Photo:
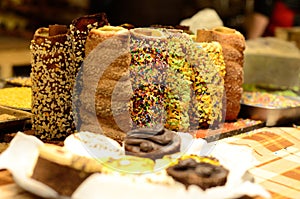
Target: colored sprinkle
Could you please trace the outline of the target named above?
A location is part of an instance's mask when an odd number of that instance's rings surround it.
[[[244,92],[242,96],[242,103],[244,104],[262,107],[277,108],[290,108],[300,106],[300,101],[291,99],[284,96],[273,94],[262,92]]]

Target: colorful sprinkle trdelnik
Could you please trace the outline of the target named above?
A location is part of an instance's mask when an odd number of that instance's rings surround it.
[[[192,103],[190,111],[191,125],[193,130],[203,128],[213,127],[214,125],[216,128],[223,118],[222,112],[223,106],[222,102],[224,90],[225,63],[222,54],[222,49],[219,43],[215,42],[211,42],[209,43],[196,43],[191,46],[190,59],[193,71],[192,82],[193,82]]]
[[[168,74],[166,83],[168,88],[166,101],[165,102],[166,112],[167,110],[166,118],[166,122],[165,127],[172,130],[179,131],[187,131],[190,126],[190,121],[188,111],[190,106],[190,102],[191,96],[190,97],[192,81],[191,83],[192,70],[191,66],[186,57],[187,49],[192,43],[192,41],[189,36],[180,32],[175,32],[165,31],[168,36],[169,41],[167,46],[169,55],[168,58],[168,63],[169,67],[166,74]]]
[[[135,126],[151,126],[160,123],[164,123],[166,128],[173,130],[186,132],[192,129],[207,128],[211,126],[216,126],[223,121],[222,111],[223,107],[225,65],[220,44],[216,42],[204,43],[195,43],[190,36],[185,33],[179,31],[164,29],[139,28],[131,30],[130,49],[131,56],[130,75],[134,94],[131,101],[130,113]]]
[[[130,70],[130,75],[132,84],[132,88],[134,95],[132,96],[130,109],[132,120],[136,126],[151,126],[160,123],[164,123],[161,119],[164,114],[164,109],[163,104],[166,86],[165,84],[167,75],[166,70],[168,65],[167,60],[167,38],[161,31],[148,29],[139,28],[131,31],[130,44],[131,59]]]
[[[296,107],[300,106],[300,100],[295,100],[288,98],[284,96],[272,94],[265,92],[244,92],[242,96],[242,104],[250,105],[254,106],[270,108],[289,108]]]

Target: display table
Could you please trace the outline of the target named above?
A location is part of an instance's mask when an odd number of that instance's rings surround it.
[[[286,127],[266,128],[268,127],[255,130],[231,137],[220,140],[217,142],[224,142],[236,145],[248,146],[253,150],[253,154],[259,162],[254,168],[250,169],[250,173],[254,176],[255,181],[260,184],[268,190],[272,196],[272,198],[280,199],[287,198],[300,198],[300,137],[299,139],[300,132],[300,128]],[[28,199],[34,199],[39,198],[19,188],[14,182],[10,173],[6,170],[2,170],[0,173],[0,198],[3,199],[9,198]]]
[[[300,198],[300,128],[285,128],[263,128],[243,134],[225,139],[219,142],[225,141],[232,144],[248,146],[253,149],[253,153],[255,157],[260,163],[250,170],[254,177],[256,182],[260,184],[271,193],[272,197],[277,199],[290,198]]]

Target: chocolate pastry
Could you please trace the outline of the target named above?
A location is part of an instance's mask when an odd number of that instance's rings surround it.
[[[180,147],[181,141],[180,137],[174,132],[167,129],[160,125],[153,128],[142,128],[133,130],[127,133],[127,135],[125,138],[125,155],[131,155],[141,157],[149,158],[153,160],[161,158],[165,155],[175,153],[180,151]]]
[[[49,27],[43,27],[36,30],[30,44],[31,56],[32,54],[31,67],[32,95],[32,108],[31,112],[33,113],[32,122],[32,126],[36,136],[43,140],[62,140],[76,131],[75,125],[72,112],[72,89],[74,84],[75,74],[72,73],[75,69],[74,60],[70,59],[72,56],[72,46],[67,27],[64,25],[49,25]]]
[[[175,180],[182,183],[188,188],[189,185],[196,185],[205,190],[212,187],[225,185],[229,171],[221,165],[219,163],[217,160],[206,157],[200,158],[200,162],[193,158],[189,158],[181,160],[179,160],[178,164],[171,166],[166,169],[168,175],[169,175]]]
[[[77,129],[80,129],[83,121],[86,118],[82,118],[83,113],[81,113],[80,107],[85,103],[81,101],[80,96],[82,94],[83,82],[83,62],[86,57],[85,48],[85,44],[89,33],[92,29],[102,27],[109,24],[106,13],[98,13],[94,14],[81,16],[73,20],[69,27],[69,33],[71,38],[73,55],[75,63],[75,68],[73,71],[76,76],[76,80],[74,88],[73,101],[74,106],[73,114]]]
[[[53,144],[43,144],[39,149],[39,154],[35,165],[33,171],[31,178],[44,184],[50,187],[57,192],[60,196],[71,196],[75,190],[79,187],[82,182],[94,173],[102,173],[102,166],[97,159],[89,158],[77,155],[70,152],[63,147],[58,146]]]

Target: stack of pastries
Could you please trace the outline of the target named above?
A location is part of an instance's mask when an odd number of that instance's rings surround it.
[[[45,140],[62,139],[77,131],[87,131],[101,133],[121,143],[123,142],[128,132],[133,129],[161,125],[172,131],[189,132],[194,130],[212,128],[219,128],[221,123],[227,120],[236,120],[239,112],[243,78],[243,51],[245,47],[245,41],[243,37],[238,31],[224,27],[212,30],[198,30],[195,42],[195,37],[179,29],[165,27],[137,28],[122,26],[110,26],[105,13],[84,16],[74,20],[69,27],[57,25],[37,30],[31,43],[32,61],[33,101],[32,110],[34,114],[33,119],[33,128],[38,136]]]

